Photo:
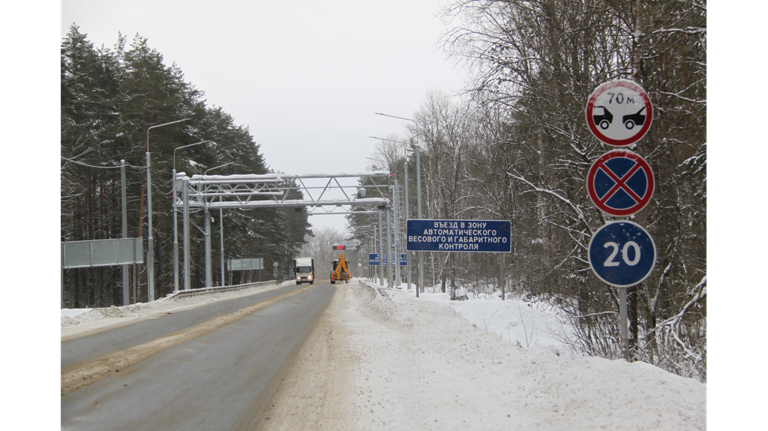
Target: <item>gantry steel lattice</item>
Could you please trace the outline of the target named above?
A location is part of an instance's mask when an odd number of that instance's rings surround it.
[[[388,170],[358,173],[293,175],[289,174],[243,175],[194,175],[190,177],[183,172],[177,173],[174,183],[175,196],[174,213],[181,207],[183,214],[184,242],[184,289],[189,291],[189,209],[203,209],[205,216],[206,287],[211,287],[210,238],[210,210],[282,207],[306,208],[308,215],[337,215],[363,213],[373,213],[391,206],[387,181],[390,176]],[[372,194],[378,197],[365,197]]]

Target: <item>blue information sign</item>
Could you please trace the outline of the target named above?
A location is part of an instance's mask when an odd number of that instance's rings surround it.
[[[589,245],[589,259],[591,267],[597,276],[606,283],[618,287],[627,287],[635,285],[643,281],[651,274],[656,260],[656,248],[653,239],[645,229],[636,223],[629,221],[614,221],[606,224],[595,233]]]
[[[369,253],[369,265],[374,266],[379,266],[380,264],[379,253]],[[407,254],[403,253],[404,254],[400,254],[399,265],[402,266],[407,266]],[[388,264],[387,254],[384,254],[383,266],[387,266]],[[390,257],[394,257],[393,253]]]
[[[511,223],[507,221],[450,220],[430,220],[416,219],[407,221],[407,234],[406,251],[429,251],[448,252],[452,251],[467,252],[502,252],[507,253],[511,252]]]

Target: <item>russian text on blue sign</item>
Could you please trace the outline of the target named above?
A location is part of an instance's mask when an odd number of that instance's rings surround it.
[[[589,259],[591,267],[597,276],[606,283],[618,287],[628,287],[643,282],[651,273],[656,261],[656,250],[654,241],[648,232],[638,224],[630,221],[614,221],[602,226],[594,235],[589,246]]]
[[[408,219],[407,226],[406,251],[433,251],[488,252],[511,252],[511,221],[446,220],[438,220]]]
[[[374,266],[379,266],[380,264],[379,253],[369,253],[369,265]],[[407,254],[400,254],[400,258],[399,262],[400,266],[407,266]],[[384,261],[382,265],[387,266],[388,259],[386,254],[384,254]],[[394,254],[391,255],[394,256]]]

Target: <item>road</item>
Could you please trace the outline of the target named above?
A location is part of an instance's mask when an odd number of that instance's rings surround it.
[[[68,341],[62,343],[62,383],[61,416],[62,430],[229,430],[254,429],[275,388],[290,366],[295,355],[336,292],[336,287],[326,283],[301,287],[291,286],[260,294],[219,302]]]

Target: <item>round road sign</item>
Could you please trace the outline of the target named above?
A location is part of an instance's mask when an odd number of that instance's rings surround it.
[[[612,146],[625,146],[636,142],[642,138],[650,128],[653,116],[653,110],[651,102],[646,92],[636,83],[626,80],[617,80],[602,84],[594,91],[588,100],[586,111],[586,118],[590,131],[601,141]]]
[[[654,241],[646,230],[636,223],[629,221],[614,221],[606,224],[595,233],[589,245],[589,262],[594,272],[602,281],[617,287],[628,287],[640,283],[650,275],[656,261],[656,249]]]
[[[601,211],[616,216],[625,216],[633,214],[641,210],[651,199],[655,186],[653,174],[649,165],[641,156],[626,150],[614,150],[600,157],[591,167],[587,177],[587,186],[590,198]]]

